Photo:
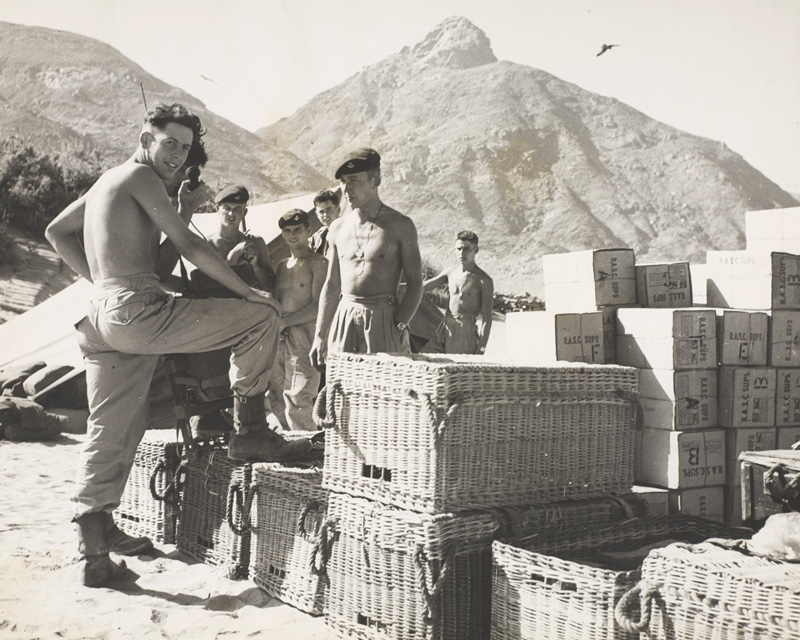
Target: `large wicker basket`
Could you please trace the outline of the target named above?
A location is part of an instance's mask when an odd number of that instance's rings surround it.
[[[175,430],[147,430],[137,449],[133,466],[119,506],[115,512],[116,523],[125,532],[134,536],[146,536],[160,543],[175,544],[178,520],[180,492],[182,479],[180,468],[183,446]]]
[[[488,363],[480,357],[464,356],[332,354],[328,360],[326,392],[320,394],[315,412],[327,429],[323,485],[330,489],[428,513],[584,498],[631,490],[633,480],[633,437],[636,415],[637,369],[610,365],[562,365],[535,367]]]
[[[320,565],[326,550],[322,543],[327,540],[323,528],[327,513],[328,491],[321,487],[322,471],[315,467],[286,466],[278,463],[256,463],[252,469],[252,483],[255,488],[250,575],[254,582],[268,593],[284,602],[314,615],[322,615],[326,582]]]
[[[491,541],[495,525],[490,515],[472,512],[461,514],[423,514],[344,494],[331,493],[329,504],[329,522],[333,535],[330,556],[326,566],[329,583],[325,615],[326,623],[341,636],[366,640],[483,640],[487,634],[490,596]]]
[[[493,558],[491,640],[635,640],[639,634],[619,628],[614,619],[615,606],[622,596],[638,583],[640,573],[638,569],[621,571],[603,568],[591,560],[599,550],[629,549],[669,539],[699,542],[711,537],[745,537],[753,533],[748,529],[731,526],[692,516],[676,515],[672,516],[648,516],[586,529],[571,533],[533,535],[511,544],[499,541],[493,542]]]
[[[674,544],[650,552],[642,565],[641,582],[623,598],[618,607],[618,617],[622,623],[636,631],[642,630],[642,637],[654,640],[800,640],[800,563],[781,562],[751,555],[708,542],[700,545]]]
[[[227,449],[203,450],[188,461],[185,485],[181,505],[177,549],[207,564],[222,568],[228,578],[246,578],[248,574],[250,547],[249,519],[247,498],[251,479],[251,465],[247,463],[238,463],[227,458]]]

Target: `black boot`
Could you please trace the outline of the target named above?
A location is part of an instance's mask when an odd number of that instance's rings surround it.
[[[129,556],[138,555],[145,553],[153,549],[153,544],[152,540],[145,536],[134,537],[121,530],[116,524],[111,513],[103,512],[106,516],[106,532],[108,548],[109,551],[117,554]]]
[[[109,583],[122,578],[126,573],[126,566],[125,562],[117,563],[110,559],[107,537],[107,515],[103,512],[94,512],[80,516],[75,519],[78,526],[79,552],[81,554],[79,580],[86,587],[102,587]]]
[[[233,429],[229,421],[230,417],[223,410],[219,410],[206,414],[192,416],[188,419],[193,438],[200,439],[213,435],[228,433]]]
[[[228,447],[228,458],[239,461],[285,462],[306,459],[311,451],[311,442],[307,439],[301,439],[288,441],[269,427],[266,420],[264,398],[260,396],[244,397],[234,396],[234,433],[230,435]]]

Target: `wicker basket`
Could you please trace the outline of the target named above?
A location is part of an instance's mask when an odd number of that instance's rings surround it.
[[[710,542],[696,545],[674,544],[650,552],[642,565],[642,581],[623,598],[617,609],[619,621],[635,631],[641,630],[643,638],[660,640],[800,640],[800,564],[772,560],[724,548]]]
[[[609,365],[561,365],[533,367],[488,363],[480,356],[395,356],[384,354],[331,354],[327,367],[328,384],[315,409],[319,422],[327,427],[323,485],[331,489],[426,513],[448,512],[505,505],[520,505],[592,497],[631,490],[633,482],[633,448],[638,370]]]
[[[326,583],[320,567],[320,560],[324,551],[320,546],[324,536],[322,529],[327,513],[328,491],[321,487],[322,471],[315,467],[284,466],[278,463],[256,463],[252,469],[252,483],[256,489],[252,536],[250,576],[259,587],[284,602],[314,615],[322,615]]]
[[[223,568],[228,578],[246,578],[248,573],[250,546],[248,499],[251,476],[251,465],[247,463],[238,463],[227,458],[227,449],[201,451],[188,461],[185,485],[180,513],[180,525],[178,531],[178,549],[207,564]]]
[[[146,536],[160,543],[175,544],[177,531],[181,482],[180,464],[183,446],[174,430],[148,430],[144,435],[137,449],[132,468],[119,506],[115,512],[116,523],[125,532],[134,536]]]
[[[327,625],[341,636],[369,640],[483,640],[488,630],[490,594],[491,540],[495,526],[490,515],[478,513],[429,515],[402,509],[349,495],[332,493],[329,500],[328,521],[333,537],[327,568],[329,583],[325,616]]]
[[[493,559],[491,640],[619,640],[635,640],[638,634],[624,630],[614,622],[614,608],[619,599],[639,581],[639,569],[620,571],[603,568],[590,560],[599,550],[630,549],[662,540],[671,539],[699,542],[710,537],[747,537],[752,531],[692,516],[677,515],[637,518],[614,524],[595,527],[569,534],[547,532],[522,539],[513,545],[499,541],[493,543]]]

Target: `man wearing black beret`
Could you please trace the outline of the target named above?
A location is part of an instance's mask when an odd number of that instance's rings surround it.
[[[245,232],[240,229],[246,216],[249,193],[244,185],[231,185],[220,191],[215,198],[219,225],[216,231],[208,236],[208,241],[216,250],[219,255],[227,260],[228,264],[233,265],[248,263],[252,268],[259,289],[271,292],[275,279],[266,243],[262,237]]]
[[[378,194],[381,178],[381,156],[372,148],[359,148],[346,153],[336,166],[334,177],[339,180],[351,211],[331,224],[329,232],[328,272],[321,296],[314,341],[310,355],[313,364],[318,368],[323,367],[328,353],[342,352],[357,353],[393,352],[410,353],[408,325],[422,299],[421,259],[418,244],[416,227],[411,219],[383,203]],[[402,300],[398,300],[401,276],[405,276],[406,286]]]

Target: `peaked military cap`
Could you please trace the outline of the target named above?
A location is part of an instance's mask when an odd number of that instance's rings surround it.
[[[249,192],[243,185],[233,185],[225,188],[218,193],[215,198],[215,203],[219,204],[223,202],[230,202],[238,204],[245,204],[249,199]]]
[[[303,209],[292,209],[281,216],[278,221],[279,228],[282,229],[288,225],[309,224],[308,214]]]
[[[334,178],[338,180],[341,175],[356,173],[366,171],[380,167],[381,156],[374,149],[368,148],[359,148],[346,153],[337,166]]]

